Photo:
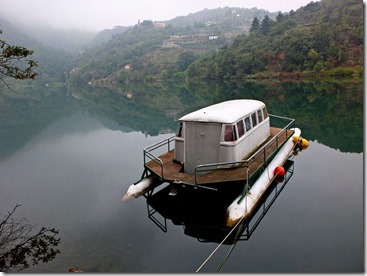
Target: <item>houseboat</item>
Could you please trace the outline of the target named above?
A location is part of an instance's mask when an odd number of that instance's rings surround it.
[[[228,208],[228,225],[232,226],[240,220],[250,215],[259,200],[275,177],[282,172],[281,168],[293,151],[308,145],[307,140],[301,138],[299,129],[295,127],[295,119],[268,114],[265,103],[257,100],[239,99],[215,104],[190,113],[180,118],[177,134],[144,149],[144,169],[141,179],[130,186],[122,200],[143,195],[152,194],[155,188],[164,183],[169,183],[171,190],[170,195],[175,196],[180,189],[206,190],[210,192],[221,192],[235,187],[234,182],[241,187],[238,197]],[[251,197],[252,201],[247,198]]]

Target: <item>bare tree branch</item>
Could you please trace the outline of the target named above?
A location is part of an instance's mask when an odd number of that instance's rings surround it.
[[[57,248],[60,242],[60,238],[57,238],[58,232],[55,228],[50,228],[42,227],[39,231],[34,233],[35,224],[34,227],[28,223],[27,219],[23,218],[16,220],[12,217],[17,208],[21,206],[20,204],[16,204],[12,211],[8,212],[8,214],[3,216],[0,223],[0,271],[7,272],[14,270],[18,270],[19,271],[29,267],[31,265],[35,265],[41,262],[47,262],[55,258],[56,255],[61,252]]]

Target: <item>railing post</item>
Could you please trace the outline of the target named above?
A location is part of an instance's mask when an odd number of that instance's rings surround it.
[[[238,201],[237,200],[237,204],[240,204],[245,196],[246,196],[249,191],[249,166],[247,163],[246,168],[246,183],[243,190],[242,195]]]

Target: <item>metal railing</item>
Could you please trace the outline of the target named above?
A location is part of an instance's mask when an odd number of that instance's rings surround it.
[[[207,182],[203,182],[199,183],[198,180],[200,176],[200,174],[221,170],[226,170],[236,168],[245,167],[249,167],[248,163],[250,163],[246,160],[242,160],[238,161],[222,162],[208,164],[204,164],[196,166],[194,172],[195,185],[201,184],[205,184]],[[223,179],[217,178],[217,182],[229,180],[225,178]],[[243,179],[242,177],[237,180],[239,180]],[[233,181],[237,179],[230,179],[231,180]]]
[[[294,132],[294,131],[290,129],[295,127],[295,120],[290,118],[283,117],[269,114],[269,117],[278,119],[279,120],[287,120],[288,124],[281,126],[281,131],[269,141],[261,148],[247,159],[248,161],[249,159],[249,165],[253,164],[252,163],[261,161],[261,163],[265,163],[270,158],[277,153],[277,151],[288,139]],[[277,126],[272,124],[271,124],[271,126]],[[282,141],[282,143],[279,142]],[[284,136],[286,137],[281,137]]]
[[[251,165],[257,162],[261,162],[264,166],[267,160],[275,155],[277,151],[283,144],[294,132],[294,131],[290,129],[295,127],[295,120],[290,118],[269,114],[271,121],[270,126],[281,128],[281,131],[257,151],[245,160],[241,160],[228,162],[222,162],[197,165],[194,171],[195,185],[208,183],[206,182],[199,182],[200,174],[221,170],[226,170],[234,168],[243,167],[245,168],[244,173],[245,177],[241,177],[240,179],[227,179],[227,181],[232,181],[237,180],[248,179],[255,173],[248,175],[248,171]],[[152,161],[160,166],[160,177],[163,178],[164,174],[164,165],[162,160],[158,156],[163,153],[168,152],[175,148],[173,143],[175,139],[175,135],[147,147],[143,149],[144,159],[144,165]],[[167,146],[166,151],[164,151],[164,146]],[[220,180],[218,181],[226,181],[226,179]],[[281,137],[285,135],[285,139]],[[280,141],[284,141],[281,144]],[[157,153],[156,151],[162,151]],[[268,149],[272,148],[272,150]],[[259,169],[261,169],[261,165]]]
[[[172,147],[171,143],[174,141],[175,135],[172,136],[147,147],[143,149],[144,167],[148,162],[152,161],[160,166],[160,170],[161,172],[160,177],[163,178],[163,171],[164,171],[163,167],[163,163],[161,159],[156,156],[156,155],[160,156],[160,153],[156,154],[154,152],[159,150],[164,152],[161,147],[167,146],[167,152],[171,151],[171,149],[174,149],[174,144]]]

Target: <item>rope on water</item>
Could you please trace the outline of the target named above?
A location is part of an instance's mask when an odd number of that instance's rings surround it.
[[[244,218],[243,216],[237,223],[226,236],[222,241],[214,250],[200,266],[196,271],[197,272],[199,272],[201,269],[210,259],[218,250],[223,244],[226,240],[238,226],[243,220]]]
[[[238,228],[237,233],[235,239],[236,239],[234,244],[231,247],[225,258],[222,263],[219,269],[218,268],[218,272],[220,272],[224,266],[224,265],[234,249],[235,246],[237,245],[241,232],[240,228]]]

